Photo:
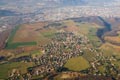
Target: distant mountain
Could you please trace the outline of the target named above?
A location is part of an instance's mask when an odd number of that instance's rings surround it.
[[[42,3],[46,4],[46,7],[48,4],[48,6],[52,4],[53,5],[54,4],[55,5],[59,5],[64,6],[62,5],[66,6],[71,5],[71,6],[76,5],[101,5],[101,7],[104,3],[109,4],[115,2],[120,2],[119,0],[0,0],[0,3],[9,3],[7,4],[11,3],[15,3],[17,5],[27,4],[31,4]],[[21,3],[22,4],[20,4],[20,3]]]

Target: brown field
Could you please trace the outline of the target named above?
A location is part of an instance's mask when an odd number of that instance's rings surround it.
[[[120,37],[118,36],[106,36],[104,39],[109,42],[111,42],[118,43],[119,45],[120,41]]]
[[[42,28],[45,24],[46,23],[36,23],[34,24],[23,24],[23,25],[19,27],[21,28],[17,31],[15,36],[13,42],[27,42],[36,41],[37,39],[38,37],[39,39],[39,32],[35,30]]]
[[[21,25],[19,29],[16,33],[13,40],[13,43],[20,42],[37,42],[39,45],[39,43],[42,44],[46,43],[50,41],[50,39],[45,36],[49,35],[48,36],[53,34],[56,30],[52,28],[48,29],[50,28],[45,29],[44,26],[46,26],[47,23],[46,23],[38,22],[40,23],[26,24]]]

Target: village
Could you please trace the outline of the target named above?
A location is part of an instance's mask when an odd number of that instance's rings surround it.
[[[42,52],[44,52],[42,57],[39,57],[39,56],[34,59],[35,63],[40,66],[33,68],[33,72],[32,70],[33,75],[39,75],[44,73],[48,73],[58,70],[58,69],[63,67],[67,60],[73,57],[75,57],[79,56],[83,54],[83,52],[80,46],[81,44],[85,44],[83,45],[87,44],[87,40],[85,40],[85,39],[81,37],[77,37],[72,33],[57,33],[55,39],[53,39],[53,41],[49,44],[45,45],[44,49],[46,49]]]
[[[86,75],[90,75],[94,74],[94,76],[102,76],[111,77],[119,79],[120,77],[120,71],[116,63],[115,65],[113,62],[119,61],[115,56],[107,57],[105,57],[103,53],[97,49],[92,46],[90,46],[91,44],[89,40],[85,36],[81,36],[71,32],[58,32],[54,38],[53,37],[52,42],[43,46],[41,46],[42,53],[43,55],[32,57],[23,58],[23,57],[17,61],[34,62],[36,66],[33,67],[28,69],[28,71],[27,76],[29,73],[29,77],[27,78],[30,78],[34,76],[44,76],[49,75],[47,74],[53,75],[60,72],[67,72],[68,74],[73,73],[74,75],[74,71],[73,72],[69,71],[69,69],[65,68],[67,69],[63,70],[64,68],[65,63],[71,58],[76,57],[82,56],[83,54],[87,54],[83,51],[88,50],[93,53],[95,53],[93,58],[92,61],[89,61],[90,65],[90,67],[89,68],[85,70],[79,71],[76,73],[75,74],[79,74],[80,73]],[[15,75],[12,75],[15,73],[11,73],[13,74],[9,77],[12,78],[12,79],[16,77]],[[18,73],[19,75],[16,76],[21,76],[20,75],[18,71]],[[102,69],[100,68],[102,65]],[[81,76],[77,76],[78,78]],[[89,48],[88,46],[89,44]],[[75,75],[74,77],[76,77]]]

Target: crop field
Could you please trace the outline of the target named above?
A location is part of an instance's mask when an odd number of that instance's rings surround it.
[[[63,66],[65,67],[69,69],[69,70],[78,71],[84,70],[90,67],[89,62],[84,58],[80,56],[80,57],[73,58],[69,59],[65,65]]]

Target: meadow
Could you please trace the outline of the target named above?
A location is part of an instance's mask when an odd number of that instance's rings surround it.
[[[88,61],[84,58],[81,56],[79,57],[77,57],[69,59],[65,65],[64,66],[64,67],[70,69],[68,70],[77,71],[81,71],[86,69],[90,67],[90,65]]]

